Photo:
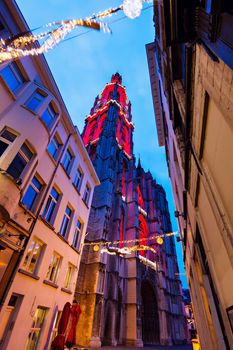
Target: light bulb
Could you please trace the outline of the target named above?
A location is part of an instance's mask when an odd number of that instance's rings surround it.
[[[127,17],[133,19],[137,17],[141,14],[141,12],[143,5],[143,0],[124,0],[123,5],[123,11]]]

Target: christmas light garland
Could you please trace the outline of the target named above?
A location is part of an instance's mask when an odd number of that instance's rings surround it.
[[[42,54],[55,47],[59,42],[63,41],[66,36],[77,27],[86,27],[100,31],[101,29],[106,32],[110,33],[111,31],[107,24],[100,21],[105,17],[109,17],[121,10],[123,11],[126,16],[132,19],[138,17],[141,13],[144,1],[145,3],[151,2],[151,0],[124,0],[122,5],[118,7],[108,9],[93,15],[92,17],[85,19],[75,19],[48,23],[45,27],[55,27],[54,29],[33,35],[31,31],[13,36],[7,39],[0,38],[0,63],[14,59],[21,58],[21,57],[38,55]]]
[[[153,248],[149,246],[143,245],[135,245],[137,246],[119,248],[117,247],[109,246],[105,247],[100,250],[100,253],[106,253],[110,255],[121,255],[119,256],[129,255],[133,252],[138,251],[152,251],[153,253],[157,253],[157,251]]]
[[[134,243],[145,242],[145,240],[156,240],[156,243],[161,245],[162,243],[163,245],[163,238],[172,236],[177,235],[180,233],[178,232],[171,232],[167,233],[159,235],[153,235],[149,237],[143,238],[138,238],[126,240],[105,241],[91,242],[86,242],[85,241],[84,246],[110,246],[122,244]]]

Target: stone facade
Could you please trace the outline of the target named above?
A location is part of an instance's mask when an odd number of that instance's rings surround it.
[[[163,130],[158,129],[159,143],[165,145],[168,165],[174,196],[184,253],[184,258],[195,319],[201,347],[205,349],[232,349],[233,339],[232,335],[233,323],[232,318],[233,300],[231,291],[233,287],[233,270],[232,266],[233,242],[232,188],[233,126],[232,112],[233,106],[233,69],[232,52],[233,42],[231,33],[233,25],[232,14],[232,2],[225,1],[193,2],[185,2],[179,6],[177,1],[173,1],[169,4],[164,1],[154,1],[156,34],[154,43],[147,45],[147,50],[153,98],[162,110],[159,114],[155,108],[157,124],[163,124]],[[160,96],[156,100],[153,96]]]
[[[0,346],[1,350],[12,349],[49,349],[52,339],[56,336],[58,321],[65,303],[73,301],[81,254],[81,247],[85,235],[90,209],[87,204],[91,202],[94,188],[99,183],[95,170],[83,144],[79,131],[73,124],[44,56],[28,57],[21,60],[7,62],[0,65]],[[15,2],[0,0],[0,19],[5,18],[0,27],[0,38],[30,31]],[[82,181],[77,184],[76,177],[78,168],[82,170]],[[85,194],[87,183],[89,187],[89,199]]]
[[[86,119],[86,123],[82,136],[101,183],[95,190],[88,224],[86,240],[82,256],[76,292],[76,296],[79,300],[82,308],[82,316],[78,325],[77,336],[77,341],[79,345],[98,347],[104,344],[113,345],[123,344],[141,347],[145,344],[165,344],[182,343],[186,341],[186,329],[177,261],[173,236],[162,235],[172,231],[165,191],[153,178],[150,172],[145,172],[139,163],[136,168],[132,140],[133,128],[131,110],[131,104],[127,100],[126,92],[120,76],[117,72],[96,99],[90,114]],[[156,252],[146,251],[133,252],[129,255],[111,255],[101,252],[105,242],[121,241],[116,244],[108,244],[118,248],[134,246],[140,244],[153,248]],[[155,270],[139,262],[144,258],[155,263]],[[164,241],[162,245],[158,244],[156,239],[149,239],[153,236],[162,236]],[[92,244],[101,244],[100,249]],[[139,244],[135,239],[141,239]]]

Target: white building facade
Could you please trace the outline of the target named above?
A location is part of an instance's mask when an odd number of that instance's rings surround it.
[[[72,302],[77,278],[81,254],[94,188],[99,183],[98,178],[83,144],[79,132],[72,122],[44,56],[26,58],[20,61],[1,64],[0,69],[0,233],[0,349],[46,349],[56,334],[56,328],[60,313],[66,302]],[[15,2],[0,1],[0,36],[5,37],[10,34],[25,32],[28,28]]]

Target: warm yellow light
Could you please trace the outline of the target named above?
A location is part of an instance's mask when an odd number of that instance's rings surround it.
[[[94,252],[98,252],[100,250],[100,246],[96,244],[96,245],[93,246],[93,250]]]

